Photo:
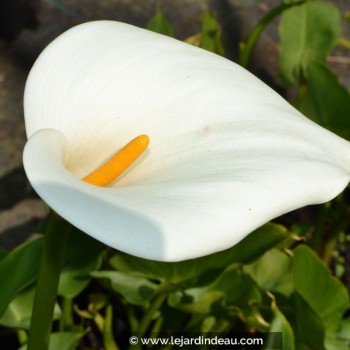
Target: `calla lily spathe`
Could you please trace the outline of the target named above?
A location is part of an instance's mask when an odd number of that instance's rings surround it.
[[[29,75],[25,91],[25,117],[28,140],[24,154],[24,163],[28,178],[39,195],[58,213],[81,230],[112,247],[140,257],[166,261],[175,261],[198,257],[228,248],[238,242],[253,230],[277,216],[306,205],[325,202],[332,199],[347,186],[350,176],[350,148],[349,143],[308,120],[278,95],[250,73],[226,59],[173,39],[125,24],[109,21],[97,21],[80,25],[64,33],[47,47],[38,59]],[[139,134],[148,134],[151,140],[149,148],[111,187],[103,188],[88,184],[81,180],[130,140]]]

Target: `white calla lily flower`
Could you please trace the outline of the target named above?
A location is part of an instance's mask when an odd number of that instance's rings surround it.
[[[24,154],[24,164],[29,180],[39,195],[60,215],[86,233],[114,248],[141,257],[165,261],[175,261],[198,257],[225,249],[235,244],[256,228],[280,215],[303,206],[330,201],[346,187],[350,178],[350,148],[349,143],[307,119],[270,88],[244,69],[226,59],[176,40],[129,25],[110,21],[96,21],[74,27],[52,42],[40,56],[31,71],[25,88],[25,117],[28,140]],[[97,168],[134,137],[141,134],[149,135],[151,142],[148,148],[127,171],[108,187],[97,187],[81,180]]]

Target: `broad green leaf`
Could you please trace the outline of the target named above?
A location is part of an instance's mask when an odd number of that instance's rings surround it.
[[[100,253],[103,245],[99,242],[82,232],[75,229],[70,235],[67,245],[65,257],[65,265],[61,274],[59,284],[58,295],[63,296],[66,298],[73,298],[79,294],[87,285],[91,279],[90,271],[98,269],[101,263]]]
[[[295,344],[297,349],[324,350],[325,331],[323,323],[319,316],[311,307],[298,293],[293,293],[293,307],[295,318],[294,326],[295,332]]]
[[[238,270],[229,269],[219,276],[215,282],[205,287],[195,288],[191,288],[183,291],[179,291],[171,294],[169,298],[169,304],[184,311],[203,314],[215,313],[219,314],[225,311],[233,310],[240,311],[245,314],[252,313],[252,305],[261,301],[261,294],[250,277]]]
[[[295,339],[293,331],[291,326],[283,314],[276,305],[275,300],[273,300],[271,308],[273,313],[273,317],[269,331],[271,332],[267,340],[266,349],[272,349],[279,345],[279,338],[276,339],[275,333],[282,332],[282,350],[295,350]]]
[[[340,29],[340,17],[338,9],[332,4],[328,2],[318,1],[307,1],[301,5],[291,7],[282,13],[279,30],[280,34],[280,63],[281,71],[286,80],[292,83],[296,82],[299,78],[301,74],[304,75],[310,63],[315,62],[325,62],[325,58],[329,52],[333,49],[336,44]]]
[[[6,258],[4,257],[8,254],[6,250],[0,247],[0,261],[4,258]]]
[[[52,333],[50,339],[50,341],[49,350],[76,350],[81,339],[84,335],[83,333],[74,333],[64,332],[60,332],[58,333]],[[25,345],[18,350],[27,350],[27,346]]]
[[[326,336],[326,349],[329,350],[349,350],[350,348],[350,317],[347,318],[343,320],[342,319],[341,327],[339,331],[340,332],[333,333],[329,332]]]
[[[146,27],[148,29],[154,32],[155,32],[172,37],[174,37],[174,33],[172,27],[159,8],[156,11],[155,15],[151,18]]]
[[[39,264],[42,247],[42,238],[38,239],[32,240],[21,245],[6,255],[0,262],[0,315],[1,315],[14,297],[36,280],[39,268]]]
[[[107,279],[110,281],[112,289],[114,290],[122,295],[129,303],[137,305],[141,305],[149,301],[155,294],[158,288],[158,285],[144,278],[132,276],[128,275],[124,273],[113,271],[96,271],[90,273],[94,278],[103,279]]]
[[[326,337],[325,346],[326,350],[349,350],[350,346],[350,341],[342,340],[338,338],[330,336],[331,337]]]
[[[330,271],[322,262],[319,258],[310,248],[305,245],[301,245],[294,250],[293,264],[292,269],[293,273],[294,287],[296,291],[310,306],[322,321],[327,332],[337,332],[341,325],[342,316],[349,307],[349,298],[347,290],[341,282],[332,276]]]
[[[169,303],[172,307],[176,307],[185,312],[191,313],[202,314],[212,314],[210,313],[218,314],[222,311],[225,295],[223,292],[214,290],[210,291],[203,288],[199,288],[197,289],[189,289],[183,294],[180,292],[175,293],[170,295]]]
[[[195,286],[201,274],[206,277],[206,284],[216,279],[219,273],[230,264],[237,263],[245,264],[253,261],[258,258],[264,253],[288,237],[288,232],[283,226],[271,223],[263,226],[249,235],[236,245],[227,250],[204,257],[181,262],[171,263],[160,262],[148,260],[121,253],[119,253],[110,260],[110,264],[117,270],[127,273],[140,275],[146,277],[174,284],[186,284],[186,286]]]
[[[339,337],[350,342],[350,317],[344,319],[341,324],[341,328],[339,332]]]
[[[211,12],[207,11],[202,14],[201,19],[201,31],[185,39],[184,41],[192,45],[200,47],[204,49],[215,53],[224,56],[224,49],[221,28],[219,24],[214,17]]]
[[[323,64],[319,63],[314,63],[309,65],[307,70],[308,76],[306,85],[301,89],[297,103],[298,109],[311,119],[319,123],[323,126],[337,133],[346,138],[350,138],[350,94],[339,82],[337,76]]]
[[[35,288],[31,287],[23,291],[15,297],[6,309],[0,318],[0,325],[14,328],[30,330],[29,329],[32,313],[35,292]],[[54,310],[54,316],[53,316],[55,320],[59,318],[61,314],[60,309],[56,303]]]
[[[273,249],[268,251],[259,259],[251,264],[244,266],[243,270],[252,277],[263,290],[273,292],[278,292],[288,297],[292,293],[293,289],[291,270],[291,259],[284,253],[276,249]]]
[[[221,28],[215,18],[211,13],[207,11],[202,14],[201,21],[201,32],[199,46],[202,48],[220,55],[224,55],[224,50],[222,36],[221,32]]]
[[[200,331],[200,328],[195,328],[195,330],[187,328],[191,321],[189,321],[189,314],[185,313],[178,309],[170,307],[168,303],[164,303],[162,307],[162,316],[161,314],[162,321],[161,326],[159,330],[161,332],[167,332],[171,331],[172,332],[195,331]],[[201,316],[201,321],[203,319]]]

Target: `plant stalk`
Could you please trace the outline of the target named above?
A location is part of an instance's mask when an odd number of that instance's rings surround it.
[[[271,21],[285,10],[293,6],[302,4],[305,1],[303,0],[302,1],[289,4],[285,4],[283,3],[279,5],[274,8],[263,17],[254,28],[246,41],[240,43],[239,53],[238,58],[238,62],[242,67],[247,68],[249,65],[251,60],[252,54],[256,45],[256,43],[262,33],[266,27]]]
[[[54,310],[60,274],[64,258],[64,254],[70,230],[72,226],[67,222],[52,211],[49,217],[47,230],[45,234],[43,247],[34,302],[27,350],[47,350],[49,346],[49,341],[51,333],[51,329]]]
[[[164,292],[162,292],[157,295],[154,298],[151,303],[150,307],[149,307],[141,320],[137,330],[138,335],[141,336],[147,331],[149,325],[153,318],[155,314],[161,306],[166,298],[168,294]]]
[[[73,325],[72,308],[73,310],[73,300],[70,298],[63,298],[62,305],[62,312],[61,317],[59,323],[59,331],[62,332],[70,330]]]
[[[105,348],[109,350],[119,350],[119,348],[115,342],[114,340],[113,333],[113,326],[112,328],[113,320],[113,309],[111,304],[108,304],[106,308],[105,323],[104,329],[103,332],[103,340]]]

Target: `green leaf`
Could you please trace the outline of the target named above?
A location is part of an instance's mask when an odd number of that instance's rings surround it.
[[[295,318],[295,322],[294,326],[295,330],[295,341],[297,349],[324,350],[325,331],[323,323],[319,316],[311,307],[298,293],[293,293],[293,302]]]
[[[319,258],[310,248],[305,245],[301,245],[294,250],[293,264],[292,266],[294,285],[296,291],[311,307],[320,318],[325,326],[326,331],[338,331],[341,325],[342,316],[349,307],[349,298],[347,290],[341,282],[332,276],[330,271],[322,262]]]
[[[280,63],[281,71],[285,79],[291,83],[295,83],[304,72],[304,75],[308,67],[311,62],[319,62],[323,63],[328,53],[335,47],[340,30],[340,17],[338,9],[332,4],[328,2],[318,1],[307,1],[301,5],[292,7],[282,13],[279,30],[280,34]]]
[[[221,28],[212,13],[207,11],[202,14],[201,19],[201,32],[199,46],[204,49],[223,56],[224,54],[224,50],[222,37]]]
[[[188,290],[183,294],[179,292],[171,294],[169,299],[169,303],[172,307],[177,308],[188,313],[204,314],[209,314],[214,313],[218,314],[222,311],[225,295],[220,291],[207,291],[203,288],[196,289],[192,289]]]
[[[5,257],[8,253],[6,250],[0,247],[0,262],[4,257],[5,259]]]
[[[50,341],[49,350],[76,350],[79,343],[81,339],[84,335],[83,333],[74,333],[64,332],[61,332],[57,333],[52,333],[50,339]],[[18,350],[26,350],[28,346],[24,345]]]
[[[155,294],[158,288],[158,285],[144,278],[132,276],[128,275],[124,273],[113,271],[96,271],[90,273],[94,278],[103,279],[107,279],[110,281],[112,289],[114,290],[122,295],[129,303],[137,305],[141,305],[149,301]]]
[[[77,230],[73,230],[70,235],[67,244],[65,256],[65,265],[62,271],[59,282],[58,295],[71,299],[78,295],[87,285],[91,279],[90,271],[98,269],[101,263],[101,258],[100,256],[103,245],[102,244],[86,234]]]
[[[146,27],[148,29],[154,32],[155,32],[172,37],[174,37],[174,33],[172,27],[159,8],[156,11],[155,15],[151,18]]]
[[[346,341],[335,337],[326,337],[325,345],[326,349],[327,350],[349,350],[350,346],[350,341]]]
[[[326,349],[329,350],[349,350],[350,348],[350,317],[347,318],[343,320],[342,321],[341,327],[339,331],[340,332],[331,333],[329,332],[326,337]]]
[[[42,238],[32,240],[19,246],[8,254],[0,262],[0,315],[1,315],[14,297],[36,280],[38,274],[40,257],[42,248]]]
[[[185,284],[185,286],[192,286],[196,285],[202,274],[205,278],[206,285],[214,280],[222,270],[232,263],[240,263],[245,264],[253,261],[259,257],[265,252],[278,244],[288,237],[288,232],[283,226],[270,223],[263,226],[246,237],[236,245],[227,250],[204,257],[181,262],[171,263],[159,262],[138,258],[127,254],[119,253],[110,260],[110,264],[117,270],[134,275],[138,275],[161,281],[165,281],[170,284]]]
[[[308,66],[307,73],[307,82],[305,86],[300,89],[297,105],[298,109],[308,117],[313,120],[319,123],[323,126],[344,137],[350,138],[350,96],[348,91],[340,84],[336,75],[323,64],[319,63],[313,63]]]
[[[262,290],[273,292],[278,292],[288,297],[292,293],[293,289],[291,270],[291,259],[284,253],[276,249],[273,249],[266,252],[261,258],[249,265],[244,266],[244,272],[248,273],[257,283]]]
[[[271,308],[273,313],[273,317],[269,331],[271,332],[268,337],[266,346],[264,347],[267,349],[273,349],[277,348],[279,339],[276,341],[274,333],[282,332],[282,350],[295,350],[295,339],[293,331],[291,326],[284,315],[279,309],[276,304],[275,300],[273,300]]]
[[[29,330],[30,323],[32,315],[33,301],[34,303],[35,287],[30,287],[32,288],[28,288],[17,295],[12,301],[6,309],[0,318],[0,324],[6,327],[17,328]],[[61,314],[61,311],[56,303],[54,311],[54,318],[55,320],[59,318]]]
[[[208,286],[197,288],[191,288],[183,291],[179,291],[171,294],[169,298],[169,304],[182,310],[188,312],[204,314],[220,314],[225,310],[229,311],[234,309],[239,310],[244,314],[248,314],[252,313],[252,305],[261,302],[261,294],[250,277],[238,270],[229,269],[219,276],[215,282]]]
[[[350,342],[350,316],[342,321],[341,328],[339,332],[339,337]]]

